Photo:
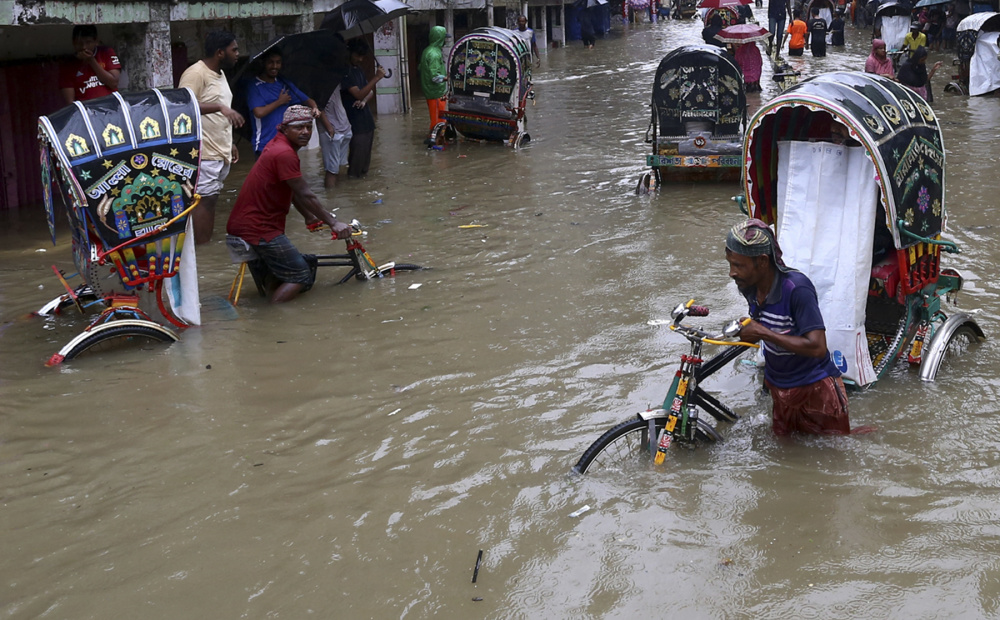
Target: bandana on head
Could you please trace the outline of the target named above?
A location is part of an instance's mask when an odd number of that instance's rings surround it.
[[[282,120],[282,126],[310,123],[314,120],[312,109],[307,106],[301,105],[294,105],[288,107],[285,111]]]
[[[751,257],[766,255],[771,257],[778,270],[784,273],[791,271],[782,260],[782,252],[769,226],[759,219],[750,218],[733,226],[727,236],[726,243],[727,249],[739,255]]]

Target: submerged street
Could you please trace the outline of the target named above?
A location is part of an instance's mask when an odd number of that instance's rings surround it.
[[[320,150],[300,152],[311,187],[343,220],[360,219],[372,257],[431,267],[382,281],[335,284],[341,272],[321,270],[315,288],[289,305],[270,306],[247,283],[235,312],[224,301],[236,270],[224,248],[224,223],[251,157],[236,166],[220,201],[214,241],[197,252],[204,325],[186,330],[177,344],[84,357],[53,369],[43,363],[87,323],[74,309],[49,320],[27,315],[62,291],[49,266],[73,272],[66,222],[53,248],[41,213],[23,215],[0,231],[0,466],[3,522],[0,615],[5,618],[221,617],[272,618],[599,618],[652,616],[687,618],[989,618],[1000,614],[1000,469],[998,340],[1000,245],[996,232],[998,100],[945,94],[949,56],[933,84],[947,152],[948,235],[963,251],[941,261],[967,276],[959,307],[976,314],[989,339],[969,356],[947,362],[933,384],[902,364],[870,390],[850,394],[851,423],[879,429],[861,437],[777,439],[771,432],[769,402],[753,364],[736,363],[703,386],[744,416],[715,447],[670,453],[665,467],[619,475],[573,476],[569,470],[586,447],[610,426],[663,399],[686,341],[646,321],[666,318],[677,303],[697,298],[713,315],[692,321],[713,328],[747,312],[722,256],[725,233],[741,216],[732,199],[740,185],[674,185],[647,197],[632,193],[651,147],[644,143],[653,77],[661,56],[681,44],[701,42],[697,20],[617,27],[591,51],[574,46],[548,51],[534,77],[537,104],[527,109],[530,144],[520,150],[468,142],[439,151],[425,149],[426,111],[379,118],[369,178],[324,191]],[[805,76],[863,67],[871,36],[848,26],[846,49],[790,61]],[[303,252],[340,252],[342,244],[307,232],[292,215],[288,235]],[[749,95],[751,111],[778,92],[765,65],[761,92]],[[484,551],[476,582],[471,583],[478,551]]]

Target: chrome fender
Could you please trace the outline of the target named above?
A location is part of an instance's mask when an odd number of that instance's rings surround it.
[[[963,325],[968,324],[980,339],[985,339],[985,334],[969,313],[959,312],[951,315],[937,331],[923,353],[920,368],[920,379],[927,382],[934,381],[946,351],[947,346],[956,330]]]

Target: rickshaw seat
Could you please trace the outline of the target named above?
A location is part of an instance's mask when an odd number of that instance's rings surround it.
[[[869,290],[869,296],[893,298],[897,296],[900,279],[900,273],[898,259],[896,255],[892,254],[879,263],[873,266],[871,270],[871,282]]]

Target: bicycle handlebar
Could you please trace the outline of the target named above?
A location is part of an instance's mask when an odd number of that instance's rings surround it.
[[[697,328],[682,326],[681,322],[688,316],[704,317],[709,315],[710,310],[707,306],[694,305],[693,299],[685,303],[679,304],[672,313],[673,321],[669,329],[680,333],[693,342],[698,341],[709,344],[728,346],[729,345],[759,348],[758,344],[741,341],[723,340],[727,338],[737,336],[743,326],[749,323],[750,319],[734,320],[727,324],[719,334],[712,334]]]

